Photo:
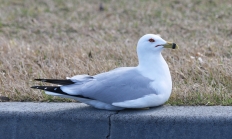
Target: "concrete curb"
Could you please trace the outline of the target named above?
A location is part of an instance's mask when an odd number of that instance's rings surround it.
[[[38,103],[28,102],[24,103],[18,102],[2,102],[0,105],[0,138],[5,139],[24,139],[28,138],[39,139],[46,138],[53,139],[70,139],[74,138],[83,139],[102,139],[106,138],[111,139],[128,139],[132,138],[145,139],[163,138],[168,139],[197,139],[232,139],[232,106],[199,106],[195,107],[191,106],[163,106],[146,110],[136,110],[112,111],[108,111],[95,109],[84,104],[76,103]]]

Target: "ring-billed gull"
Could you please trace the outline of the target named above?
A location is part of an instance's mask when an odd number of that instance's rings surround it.
[[[51,95],[74,99],[92,106],[99,109],[116,110],[121,110],[127,108],[144,108],[158,106],[164,104],[169,98],[171,93],[172,87],[172,82],[170,73],[169,68],[161,53],[164,48],[168,48],[177,49],[178,47],[175,43],[167,42],[158,35],[152,34],[147,34],[139,39],[137,46],[137,53],[139,62],[138,66],[134,67],[122,67],[106,72],[98,74],[93,76],[85,75],[78,75],[64,80],[52,79],[36,79],[34,80],[56,84],[61,86],[33,86],[32,88],[44,90],[46,94]]]

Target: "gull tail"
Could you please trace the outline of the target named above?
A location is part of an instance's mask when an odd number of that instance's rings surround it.
[[[64,80],[58,79],[34,79],[37,81],[45,82],[59,85],[68,85],[76,83],[71,80],[69,79]],[[39,89],[38,87],[37,89]]]

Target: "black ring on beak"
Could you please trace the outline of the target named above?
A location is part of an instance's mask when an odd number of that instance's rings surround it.
[[[172,49],[176,49],[176,44],[174,42],[172,45]]]

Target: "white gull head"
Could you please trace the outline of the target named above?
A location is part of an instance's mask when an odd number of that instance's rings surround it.
[[[151,34],[147,34],[143,36],[139,39],[137,46],[137,49],[138,55],[145,55],[149,54],[160,53],[162,50],[164,46],[161,45],[168,43],[166,41],[162,39],[159,35]]]

